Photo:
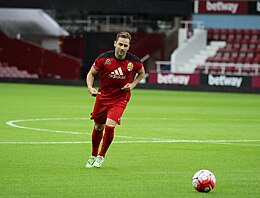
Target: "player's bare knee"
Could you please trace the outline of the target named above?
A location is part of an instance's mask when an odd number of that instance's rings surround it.
[[[104,127],[104,125],[96,124],[95,125],[95,129],[98,131],[103,131]]]
[[[111,127],[115,127],[117,123],[115,120],[108,118],[107,117],[106,124],[106,125]]]

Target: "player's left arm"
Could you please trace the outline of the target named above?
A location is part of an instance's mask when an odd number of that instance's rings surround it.
[[[145,71],[143,65],[141,69],[141,70],[138,71],[136,76],[132,83],[127,83],[122,89],[122,90],[127,91],[129,91],[135,88],[136,86],[142,79],[145,75]]]

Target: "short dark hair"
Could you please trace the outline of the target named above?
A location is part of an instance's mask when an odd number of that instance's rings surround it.
[[[122,38],[129,39],[130,43],[131,41],[131,35],[127,32],[119,32],[116,37],[116,41],[121,37]]]

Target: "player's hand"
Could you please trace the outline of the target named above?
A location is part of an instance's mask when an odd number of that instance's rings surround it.
[[[101,94],[94,88],[88,88],[89,91],[92,96],[95,97],[99,94]]]
[[[129,91],[133,89],[133,88],[131,83],[127,83],[124,87],[120,88],[125,91]]]

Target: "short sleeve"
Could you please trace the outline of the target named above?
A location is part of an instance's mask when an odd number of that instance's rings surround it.
[[[143,66],[142,62],[136,62],[136,67],[135,71],[137,72],[141,70]]]
[[[102,70],[103,63],[102,65],[101,59],[97,58],[97,60],[96,58],[92,65],[92,67],[93,67],[98,71]]]

